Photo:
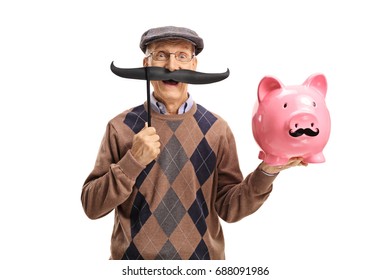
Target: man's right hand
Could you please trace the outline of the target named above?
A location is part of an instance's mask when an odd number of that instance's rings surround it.
[[[133,138],[133,143],[132,147],[130,151],[134,158],[141,164],[145,166],[155,159],[156,159],[160,152],[160,147],[161,145],[159,141],[160,138],[156,131],[154,127],[147,127],[147,122],[144,128],[137,134]]]

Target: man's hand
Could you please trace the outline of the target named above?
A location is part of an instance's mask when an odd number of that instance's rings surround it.
[[[154,127],[147,127],[146,123],[145,126],[138,134],[134,135],[132,148],[130,150],[131,153],[136,160],[141,164],[145,166],[155,159],[156,159],[160,152],[160,147],[161,145],[159,141],[160,137],[158,136]]]
[[[263,162],[260,165],[261,170],[262,170],[267,173],[272,174],[276,174],[283,170],[287,169],[291,167],[298,166],[307,166],[308,164],[304,162],[302,158],[291,158],[285,165],[273,166],[271,166]]]

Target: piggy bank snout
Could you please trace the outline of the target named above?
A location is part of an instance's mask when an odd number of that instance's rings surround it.
[[[304,134],[308,135],[309,136],[317,136],[319,133],[318,124],[318,120],[315,115],[308,113],[301,113],[294,115],[290,120],[289,126],[290,130],[290,135],[294,137],[300,136]]]

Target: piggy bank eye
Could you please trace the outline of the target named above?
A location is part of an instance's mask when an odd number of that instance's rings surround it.
[[[287,108],[288,104],[286,103],[284,103],[283,107],[286,108]]]
[[[313,101],[313,107],[316,107],[316,103],[317,102]]]

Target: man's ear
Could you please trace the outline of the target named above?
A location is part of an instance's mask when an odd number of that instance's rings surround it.
[[[198,61],[197,62],[197,57],[195,56],[192,61],[193,65],[193,69],[191,70],[196,70]]]
[[[146,67],[148,66],[148,57],[145,57],[143,60],[143,66]]]

